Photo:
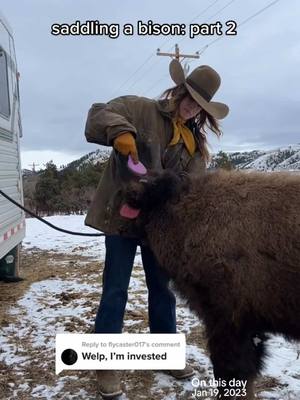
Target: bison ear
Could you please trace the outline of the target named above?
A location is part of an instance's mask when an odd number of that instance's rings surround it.
[[[188,190],[190,185],[189,183],[190,181],[186,173],[182,173],[178,174],[171,170],[165,170],[163,174],[159,178],[156,182],[161,188],[161,195],[165,202],[170,201],[173,203],[177,203],[182,195],[184,195]]]
[[[141,203],[143,200],[143,198],[145,191],[146,180],[142,182],[142,178],[139,182],[131,182],[127,187],[125,191],[125,197],[127,204],[131,207],[136,208],[140,208]]]
[[[179,174],[181,189],[182,193],[187,193],[189,191],[191,184],[191,176],[186,172],[182,172]]]
[[[189,190],[191,185],[191,179],[188,173],[186,172],[182,172],[178,174],[171,172],[172,173],[168,173],[168,177],[169,189],[172,194],[170,196],[174,203],[178,202],[182,196],[183,196],[188,193]]]

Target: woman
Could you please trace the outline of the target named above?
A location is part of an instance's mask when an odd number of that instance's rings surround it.
[[[127,300],[127,292],[137,246],[141,245],[141,253],[148,291],[148,302],[150,333],[176,333],[175,297],[168,287],[168,278],[158,265],[150,249],[139,241],[138,219],[126,219],[119,214],[122,205],[123,191],[131,177],[126,165],[127,158],[130,154],[136,164],[139,160],[150,170],[161,170],[167,168],[179,172],[198,174],[203,173],[209,157],[206,140],[205,127],[210,128],[217,136],[221,134],[217,120],[225,117],[229,110],[225,104],[211,101],[220,84],[220,78],[216,71],[206,65],[196,68],[186,79],[180,62],[174,59],[170,64],[170,75],[177,86],[165,91],[159,101],[135,96],[124,96],[113,100],[106,104],[94,104],[89,112],[85,133],[88,141],[114,147],[87,216],[85,224],[105,232],[106,257],[103,278],[103,291],[95,323],[95,333],[121,333],[125,308]],[[96,371],[99,390],[103,398],[111,398],[122,393],[118,371]],[[183,371],[169,371],[173,376],[179,379],[193,376],[193,369],[187,365]]]

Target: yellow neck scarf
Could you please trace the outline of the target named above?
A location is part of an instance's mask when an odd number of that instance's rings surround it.
[[[173,137],[169,145],[170,146],[174,145],[178,143],[180,139],[181,136],[188,151],[191,156],[195,153],[196,147],[195,139],[194,138],[193,134],[189,128],[185,125],[183,120],[179,118],[176,118],[172,120],[173,124],[173,128],[174,132]]]

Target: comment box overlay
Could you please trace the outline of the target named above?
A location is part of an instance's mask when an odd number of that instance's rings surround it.
[[[116,369],[121,370],[127,370],[131,369],[140,370],[157,370],[184,369],[185,365],[186,351],[186,342],[184,334],[92,334],[64,334],[56,334],[56,373],[58,374],[64,370],[112,370]]]

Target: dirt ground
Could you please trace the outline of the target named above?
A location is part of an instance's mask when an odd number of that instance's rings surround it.
[[[50,279],[67,280],[95,284],[99,284],[102,266],[90,258],[71,254],[62,254],[34,249],[27,251],[23,249],[21,276],[26,280],[16,283],[8,283],[0,282],[0,329],[10,333],[8,340],[15,357],[26,357],[26,362],[15,363],[9,365],[2,361],[0,365],[0,399],[13,399],[28,400],[33,398],[78,399],[98,399],[95,380],[93,371],[64,371],[59,376],[55,375],[55,351],[44,346],[33,346],[32,339],[35,327],[26,327],[28,333],[20,338],[19,331],[22,315],[9,312],[10,308],[15,306],[18,300],[23,297],[33,283]],[[157,385],[157,373],[150,371],[124,371],[123,379],[126,384],[126,400],[133,400],[146,399],[150,400],[171,399],[181,400],[192,399],[192,392],[183,391],[183,383],[166,376],[166,385]],[[68,332],[90,333],[92,329],[92,324],[99,301],[99,293],[92,292],[83,295],[83,305],[88,309],[85,319],[74,317],[61,321]],[[144,309],[131,310],[126,312],[126,319],[131,321],[135,319],[138,323],[127,327],[127,331],[137,332],[147,327],[147,315]],[[196,345],[205,350],[206,344],[203,330],[200,325],[193,328],[187,337],[187,343]],[[260,392],[267,389],[276,389],[279,384],[275,379],[263,378],[257,382],[257,390]],[[72,293],[67,291],[55,295],[61,304],[67,304],[76,300],[77,293]],[[63,386],[61,390],[49,397],[37,390],[42,385],[49,387]],[[207,374],[207,368],[191,360],[190,362],[198,372],[200,376]],[[49,323],[49,335],[55,336],[55,332]],[[4,350],[0,348],[0,361],[1,354]],[[184,324],[179,319],[178,324]],[[144,301],[141,296],[140,301]]]

